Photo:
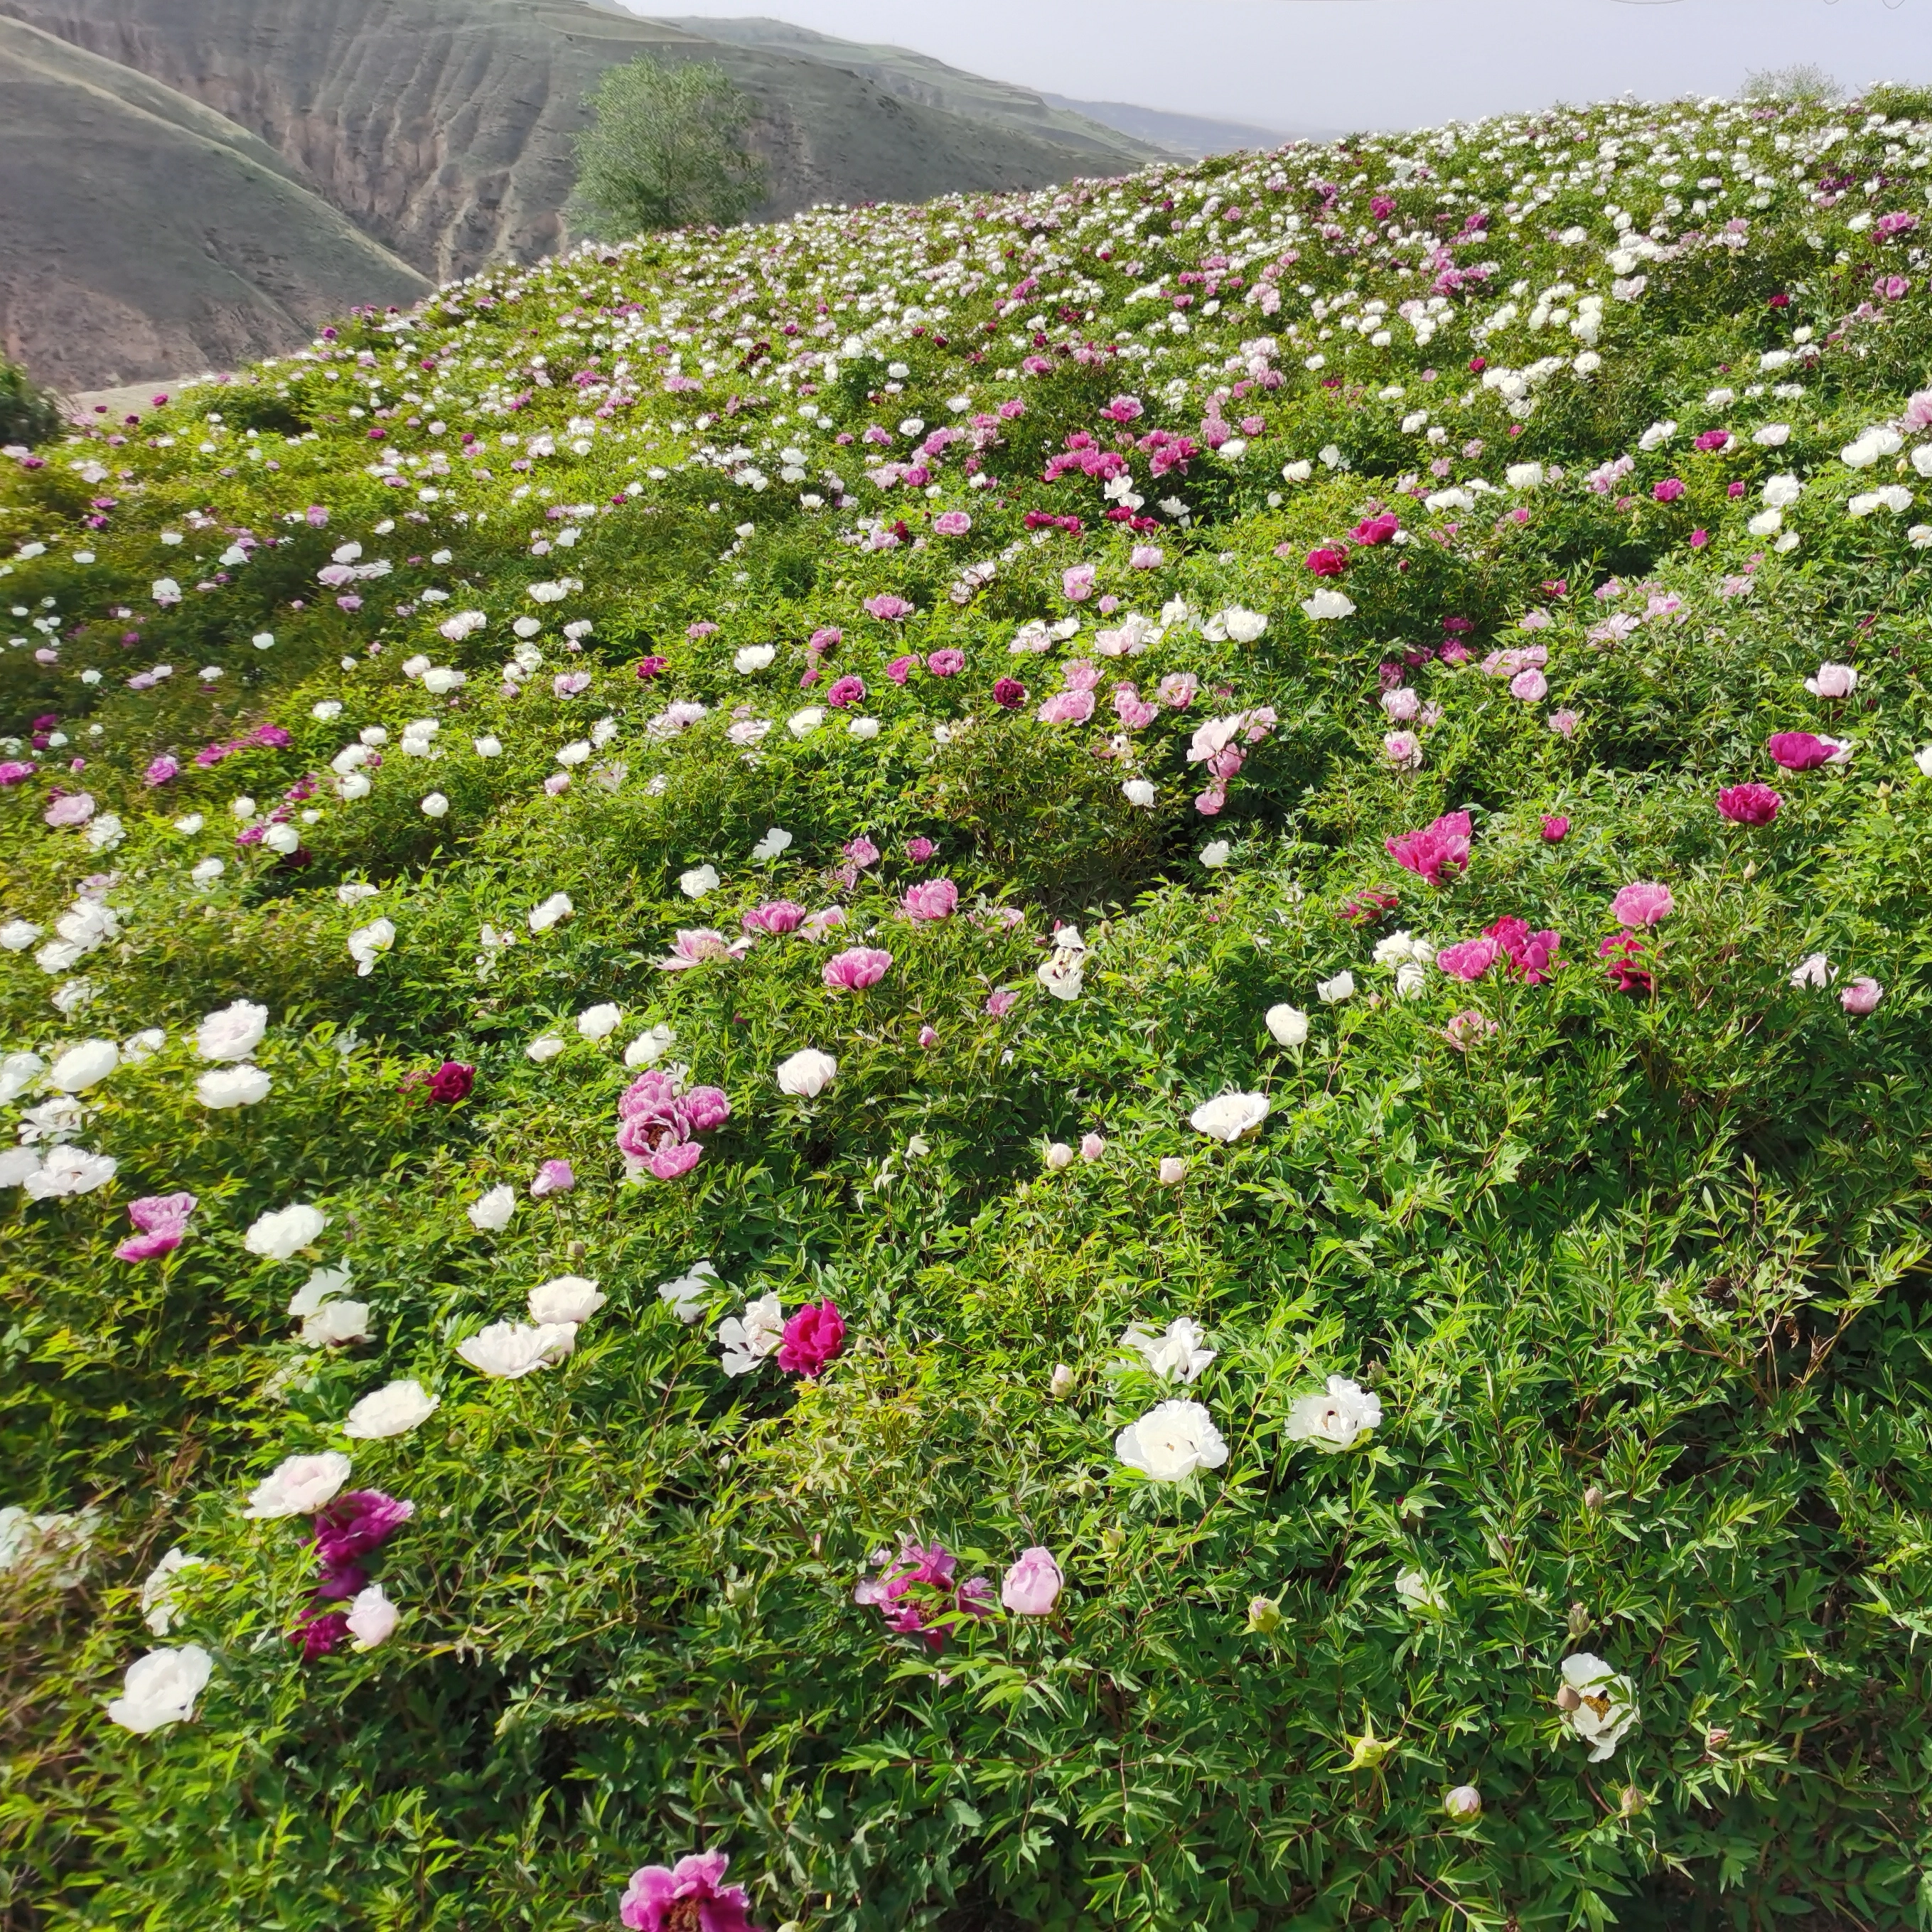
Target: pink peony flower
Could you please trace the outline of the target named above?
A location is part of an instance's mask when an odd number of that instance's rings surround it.
[[[72,829],[86,824],[95,812],[95,801],[86,793],[58,795],[50,802],[44,814],[44,823],[56,829]]]
[[[930,1049],[938,1044],[939,1036],[935,1029],[928,1024],[922,1026],[917,1040],[918,1045],[923,1049]]]
[[[195,1196],[183,1192],[166,1196],[137,1198],[129,1202],[127,1212],[138,1234],[121,1244],[115,1251],[116,1258],[131,1263],[158,1258],[177,1247],[185,1234],[188,1220],[198,1203]]]
[[[1622,926],[1651,928],[1674,911],[1674,899],[1668,886],[1656,882],[1640,881],[1627,884],[1616,893],[1611,907],[1612,916]]]
[[[906,599],[891,593],[883,593],[863,600],[863,608],[868,614],[881,621],[892,622],[902,620],[914,613],[915,607]]]
[[[866,868],[877,863],[880,856],[880,850],[867,838],[861,834],[842,847],[843,854],[860,868]]]
[[[1652,494],[1654,500],[1660,503],[1669,503],[1676,501],[1685,494],[1685,486],[1681,480],[1674,477],[1662,480],[1653,486]]]
[[[727,942],[721,932],[710,928],[679,930],[670,955],[656,962],[661,970],[671,971],[686,970],[711,961],[734,959],[740,956],[748,941]]]
[[[1520,670],[1512,678],[1509,688],[1511,696],[1522,702],[1540,701],[1548,692],[1548,682],[1544,672],[1534,667]]]
[[[1189,708],[1199,689],[1199,678],[1192,672],[1163,676],[1156,688],[1156,694],[1161,702],[1170,708],[1178,710]]]
[[[1605,970],[1616,990],[1635,994],[1649,994],[1652,990],[1652,976],[1645,964],[1646,949],[1643,940],[1635,933],[1627,930],[1604,940],[1598,947],[1598,956],[1608,962]]]
[[[150,787],[158,787],[169,782],[179,774],[182,767],[179,760],[171,754],[162,754],[152,760],[146,768],[143,776],[145,783]]]
[[[1440,949],[1435,960],[1438,968],[1447,975],[1472,982],[1483,978],[1503,952],[1494,938],[1486,936]]]
[[[1043,1616],[1051,1613],[1065,1584],[1063,1574],[1049,1550],[1036,1545],[1024,1550],[1007,1571],[1001,1587],[1001,1601],[1006,1609],[1018,1616]]]
[[[1455,1049],[1466,1054],[1474,1043],[1496,1033],[1498,1024],[1479,1010],[1473,1008],[1462,1010],[1453,1016],[1443,1029],[1443,1036]]]
[[[886,674],[893,684],[903,687],[905,684],[911,672],[918,667],[920,661],[916,655],[907,654],[896,658],[886,665]]]
[[[1768,739],[1766,748],[1775,763],[1786,769],[1798,771],[1809,770],[1832,760],[1838,748],[1832,742],[1806,731],[1775,733]]]
[[[1565,708],[1558,710],[1550,714],[1546,721],[1550,728],[1567,741],[1573,737],[1581,719],[1574,710]]]
[[[860,991],[879,983],[892,964],[892,955],[881,949],[856,946],[842,952],[827,960],[822,969],[822,982],[830,991]]]
[[[951,917],[958,903],[958,888],[950,879],[943,878],[914,884],[904,895],[901,904],[907,916],[916,922],[934,922]]]
[[[1309,552],[1304,560],[1305,567],[1318,578],[1337,578],[1346,574],[1349,562],[1349,554],[1346,549],[1338,545],[1329,545],[1318,548]]]
[[[935,533],[946,537],[957,537],[967,535],[972,527],[972,519],[965,512],[952,509],[942,513],[934,520],[933,526]]]
[[[540,1198],[574,1190],[576,1183],[574,1170],[568,1160],[554,1157],[542,1162],[530,1189],[532,1198]]]
[[[1717,808],[1723,817],[1735,823],[1756,826],[1769,824],[1774,820],[1781,805],[1781,796],[1774,789],[1760,783],[1750,782],[1720,789],[1716,800]]]
[[[784,1370],[813,1378],[842,1353],[847,1328],[835,1303],[829,1298],[820,1304],[806,1304],[785,1324],[778,1354],[778,1366]]]
[[[1091,690],[1069,689],[1057,693],[1040,705],[1035,713],[1038,721],[1045,724],[1084,724],[1092,718],[1096,703]]]
[[[1544,842],[1552,844],[1562,843],[1567,836],[1570,826],[1570,821],[1567,817],[1558,815],[1546,815],[1543,818],[1541,836]]]
[[[634,1872],[620,1905],[620,1924],[634,1932],[754,1932],[748,1917],[749,1896],[743,1887],[724,1884],[729,1858],[722,1852],[684,1856],[673,1868],[649,1864]]]
[[[1846,1012],[1855,1016],[1865,1016],[1875,1010],[1882,997],[1883,989],[1880,983],[1868,977],[1862,976],[1855,979],[1840,989],[1840,1004]]]
[[[1066,568],[1063,572],[1063,593],[1070,602],[1084,602],[1093,594],[1097,572],[1096,567],[1088,563]]]
[[[1013,678],[1004,676],[995,682],[992,694],[996,702],[1001,708],[1010,710],[1018,710],[1025,703],[1028,694],[1027,688]]]
[[[1556,956],[1561,944],[1560,936],[1552,930],[1532,931],[1521,918],[1505,915],[1485,929],[1485,936],[1494,940],[1509,960],[1511,973],[1528,985],[1544,984],[1558,962]]]
[[[860,677],[846,674],[834,682],[826,693],[826,703],[833,709],[842,709],[855,704],[862,703],[867,694],[866,686]]]
[[[929,674],[937,677],[949,678],[957,674],[965,668],[966,660],[964,652],[956,648],[946,647],[931,653],[926,660],[926,667]]]
[[[1165,560],[1163,550],[1158,546],[1150,544],[1138,544],[1132,548],[1129,560],[1130,567],[1138,569],[1152,569],[1161,567]]]
[[[1466,870],[1470,852],[1472,823],[1467,811],[1460,811],[1437,818],[1429,826],[1385,840],[1385,850],[1405,868],[1416,873],[1432,885],[1441,885],[1444,869]]]
[[[899,1634],[919,1636],[935,1652],[944,1646],[946,1631],[937,1620],[964,1613],[980,1618],[991,1613],[991,1586],[982,1577],[958,1586],[953,1582],[958,1560],[942,1544],[921,1546],[910,1538],[903,1538],[897,1559],[885,1558],[877,1576],[862,1580],[854,1590],[854,1600],[860,1606],[877,1607],[889,1628]]]
[[[1018,998],[1018,988],[1000,987],[989,994],[986,1003],[985,1010],[988,1016],[995,1018],[1004,1018],[1012,1009]]]
[[[769,902],[741,914],[741,924],[746,931],[762,932],[775,937],[797,930],[806,917],[805,908],[790,901]]]

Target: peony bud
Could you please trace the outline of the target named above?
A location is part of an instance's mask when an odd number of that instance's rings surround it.
[[[1580,1708],[1582,1701],[1580,1694],[1567,1682],[1560,1686],[1556,1694],[1556,1702],[1558,1708],[1568,1712]]]
[[[1057,1172],[1063,1170],[1071,1164],[1074,1158],[1074,1152],[1071,1147],[1064,1143],[1055,1142],[1048,1145],[1045,1155],[1045,1165],[1049,1171]]]
[[[1645,1808],[1646,1802],[1644,1794],[1634,1785],[1626,1785],[1621,1791],[1618,1803],[1619,1816],[1627,1819],[1634,1816]]]
[[[1583,1501],[1586,1508],[1594,1510],[1601,1509],[1607,1501],[1606,1492],[1598,1485],[1592,1484],[1584,1492]]]
[[[1568,1613],[1568,1626],[1569,1634],[1573,1640],[1580,1640],[1591,1628],[1594,1621],[1586,1606],[1580,1602],[1573,1602]]]
[[[1480,1816],[1483,1808],[1480,1795],[1477,1788],[1471,1785],[1462,1785],[1454,1788],[1445,1795],[1443,1809],[1451,1820],[1458,1822],[1471,1822]]]
[[[1164,1186],[1178,1186],[1184,1178],[1186,1172],[1186,1164],[1184,1160],[1169,1156],[1161,1160],[1158,1166],[1157,1177],[1160,1184]]]
[[[1064,1399],[1070,1392],[1075,1380],[1074,1372],[1070,1366],[1063,1363],[1057,1365],[1052,1371],[1049,1383],[1049,1394],[1055,1400]]]
[[[1265,1596],[1256,1595],[1251,1600],[1248,1607],[1246,1628],[1251,1632],[1264,1635],[1271,1634],[1280,1626],[1283,1620],[1278,1602]]]

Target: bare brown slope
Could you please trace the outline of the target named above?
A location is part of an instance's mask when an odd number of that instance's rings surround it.
[[[571,138],[583,124],[583,97],[604,67],[646,52],[720,61],[755,102],[755,142],[768,158],[774,215],[824,200],[920,200],[954,189],[1034,186],[1073,176],[1124,172],[1141,164],[1146,151],[1130,139],[1110,150],[1104,130],[1078,142],[902,98],[860,74],[779,50],[722,44],[679,28],[565,0],[0,0],[0,9],[179,89],[259,136],[331,202],[398,254],[437,278],[464,274],[500,255],[526,260],[555,249],[564,238],[560,212],[572,184]]]
[[[412,303],[428,285],[423,278],[295,180],[286,162],[211,110],[151,80],[12,20],[0,18],[0,346],[44,382],[70,388],[164,377],[210,368],[224,368],[298,346],[321,320],[356,302]]]

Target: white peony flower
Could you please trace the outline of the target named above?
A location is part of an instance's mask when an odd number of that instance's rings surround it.
[[[604,1305],[608,1299],[593,1279],[568,1274],[546,1282],[530,1291],[528,1298],[529,1312],[532,1322],[539,1324],[580,1324]]]
[[[29,1199],[70,1197],[92,1192],[113,1180],[118,1163],[111,1156],[93,1154],[76,1146],[63,1145],[53,1147],[34,1171],[22,1174],[20,1181]],[[22,1148],[10,1151],[31,1160],[31,1150]]]
[[[304,1318],[314,1313],[332,1298],[346,1294],[351,1285],[351,1274],[346,1268],[315,1268],[304,1283],[290,1299],[286,1312],[292,1318]]]
[[[139,1031],[122,1042],[121,1050],[123,1063],[131,1065],[142,1064],[152,1057],[166,1043],[166,1036],[164,1029],[152,1028]]]
[[[1122,1462],[1159,1482],[1180,1481],[1202,1470],[1218,1468],[1227,1462],[1228,1450],[1205,1407],[1192,1400],[1175,1400],[1162,1402],[1121,1431],[1115,1440],[1116,1454]]]
[[[196,1097],[201,1104],[213,1110],[231,1109],[256,1104],[267,1096],[273,1084],[269,1075],[251,1064],[214,1069],[200,1076],[196,1084]]]
[[[329,1299],[305,1318],[301,1334],[302,1342],[310,1347],[342,1346],[369,1340],[369,1305],[352,1299]]]
[[[1807,987],[1821,988],[1829,985],[1837,976],[1837,970],[1825,953],[1820,952],[1808,955],[1799,962],[1790,975],[1790,984],[1795,988],[1801,990]]]
[[[525,1049],[527,1058],[537,1064],[544,1064],[565,1051],[567,1043],[562,1037],[554,1034],[544,1034],[530,1042]]]
[[[412,1378],[392,1382],[357,1400],[342,1424],[344,1435],[356,1440],[386,1438],[406,1433],[418,1426],[440,1406],[440,1397],[426,1392],[418,1381]]]
[[[1203,1346],[1206,1334],[1192,1318],[1183,1317],[1172,1322],[1161,1335],[1154,1335],[1136,1324],[1130,1326],[1121,1336],[1120,1346],[1140,1352],[1151,1372],[1162,1378],[1192,1384],[1219,1352]]]
[[[764,1358],[776,1352],[782,1338],[784,1318],[779,1296],[776,1292],[748,1304],[742,1317],[727,1317],[716,1332],[723,1352],[722,1366],[725,1373],[735,1377],[752,1372]]]
[[[837,1074],[837,1062],[832,1057],[817,1049],[806,1048],[780,1064],[775,1074],[781,1091],[796,1097],[814,1098],[832,1082]]]
[[[46,1084],[62,1093],[83,1092],[112,1072],[121,1061],[119,1049],[113,1042],[92,1039],[60,1054],[46,1072]]]
[[[290,1259],[302,1249],[314,1244],[328,1223],[322,1211],[308,1204],[298,1203],[260,1216],[247,1231],[243,1241],[247,1251],[261,1257],[279,1262]]]
[[[196,1034],[196,1049],[200,1058],[220,1062],[248,1060],[265,1035],[269,1016],[266,1006],[244,999],[207,1015],[200,1022]]]
[[[347,950],[356,962],[358,976],[368,976],[378,961],[394,944],[398,932],[393,922],[387,918],[380,918],[351,933],[347,941]]]
[[[1228,1091],[1197,1106],[1190,1117],[1190,1124],[1204,1136],[1231,1144],[1258,1128],[1268,1116],[1270,1104],[1266,1095]]]
[[[705,1302],[722,1283],[713,1264],[707,1259],[695,1262],[684,1275],[659,1285],[656,1292],[679,1321],[688,1325],[698,1321],[704,1312]]]
[[[680,874],[678,882],[680,890],[688,898],[696,901],[716,890],[721,883],[720,875],[715,867],[707,863]]]
[[[1123,794],[1130,804],[1141,808],[1150,808],[1156,804],[1156,789],[1151,782],[1144,778],[1133,778],[1124,782],[1121,788]]]
[[[776,652],[776,646],[768,644],[743,646],[735,652],[733,661],[734,670],[740,675],[750,676],[769,667],[775,660]]]
[[[1199,863],[1210,869],[1217,869],[1225,867],[1228,862],[1232,850],[1229,842],[1225,840],[1215,840],[1203,848],[1198,855]]]
[[[1338,1003],[1352,998],[1356,991],[1356,985],[1352,972],[1345,970],[1329,980],[1318,982],[1316,989],[1318,997],[1325,1003]]]
[[[573,1350],[577,1327],[569,1323],[528,1325],[501,1321],[489,1325],[456,1346],[456,1353],[465,1362],[491,1378],[518,1378],[564,1360]]]
[[[0,925],[0,950],[16,952],[26,950],[41,937],[44,928],[24,920],[16,919]]]
[[[793,835],[782,827],[770,827],[752,848],[751,856],[754,862],[764,862],[776,858],[790,847],[794,842]]]
[[[1606,1661],[1589,1653],[1576,1653],[1564,1658],[1560,1665],[1564,1683],[1556,1698],[1563,1724],[1572,1736],[1591,1746],[1591,1762],[1604,1762],[1610,1758],[1627,1732],[1637,1722],[1640,1714],[1631,1678],[1613,1672]]]
[[[465,1210],[472,1226],[479,1232],[500,1232],[508,1225],[518,1203],[514,1190],[508,1184],[501,1184],[486,1192]]]
[[[1411,1612],[1440,1614],[1447,1612],[1447,1600],[1442,1590],[1420,1570],[1411,1569],[1400,1572],[1395,1580],[1394,1589],[1400,1600]]]
[[[574,906],[568,894],[560,891],[544,900],[527,915],[528,928],[533,934],[544,933],[574,913]]]
[[[1310,1034],[1310,1021],[1307,1014],[1288,1004],[1282,1003],[1269,1008],[1264,1017],[1268,1030],[1279,1044],[1292,1048],[1304,1044]]]
[[[668,1026],[658,1022],[637,1036],[626,1049],[623,1059],[626,1068],[653,1066],[675,1042],[675,1032]]]
[[[354,1640],[353,1649],[364,1652],[378,1646],[392,1635],[400,1620],[397,1606],[389,1600],[380,1582],[365,1586],[352,1599],[346,1618],[347,1630]]]
[[[10,1102],[26,1090],[45,1070],[45,1062],[34,1052],[22,1051],[9,1054],[0,1060],[0,1104]]]
[[[199,1645],[152,1650],[128,1666],[124,1676],[122,1696],[106,1702],[106,1712],[110,1721],[130,1731],[145,1735],[170,1724],[191,1719],[196,1700],[208,1683],[213,1667],[211,1654]]]
[[[1325,1394],[1304,1395],[1291,1405],[1284,1431],[1291,1441],[1306,1441],[1329,1454],[1346,1450],[1380,1424],[1382,1412],[1379,1399],[1353,1381],[1338,1376],[1328,1376]]]
[[[270,1520],[315,1512],[331,1501],[347,1480],[352,1467],[350,1456],[341,1451],[290,1456],[254,1487],[244,1514],[248,1520]]]
[[[1301,601],[1300,608],[1306,616],[1316,621],[1346,618],[1354,614],[1357,607],[1349,598],[1340,592],[1324,587],[1315,591],[1311,596]]]
[[[185,1570],[204,1565],[207,1559],[187,1553],[178,1546],[171,1548],[142,1582],[140,1601],[145,1624],[155,1636],[166,1636],[172,1628],[173,1616],[172,1594],[181,1574]]]
[[[578,1016],[575,1024],[578,1034],[586,1040],[598,1041],[604,1039],[615,1029],[622,1016],[620,1006],[604,1002],[586,1009]]]

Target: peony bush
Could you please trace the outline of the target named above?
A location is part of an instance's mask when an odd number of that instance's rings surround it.
[[[0,461],[0,1142],[8,1922],[56,1927],[1220,1928],[1922,1922],[1928,1870],[1932,886],[1931,99],[1877,90],[1860,102],[1630,103],[1158,169],[1130,179],[593,247],[345,319],[304,352]]]

